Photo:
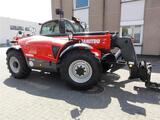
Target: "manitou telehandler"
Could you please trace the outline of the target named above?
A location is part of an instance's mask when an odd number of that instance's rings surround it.
[[[119,37],[118,33],[108,32],[105,31],[101,32],[86,32],[78,20],[74,18],[71,20],[61,18],[56,20],[52,20],[43,24],[41,28],[40,35],[27,37],[21,39],[17,41],[17,45],[9,48],[7,51],[7,63],[9,70],[13,77],[20,79],[25,78],[29,75],[32,69],[36,69],[45,71],[50,72],[59,72],[64,80],[72,87],[76,89],[88,89],[94,86],[98,82],[100,78],[102,73],[109,71],[113,72],[121,68],[128,64],[130,75],[129,79],[138,78],[143,81],[148,88],[159,88],[158,84],[150,82],[151,72],[152,66],[144,61],[138,62],[132,42],[131,38]],[[119,48],[118,53],[112,53],[111,50],[115,48],[115,47]],[[61,11],[57,11],[58,14],[61,14]]]

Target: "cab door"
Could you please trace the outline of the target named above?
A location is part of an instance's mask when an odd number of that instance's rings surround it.
[[[54,21],[50,21],[48,22],[43,24],[41,28],[40,34],[43,35],[47,35],[45,36],[50,35],[56,35],[54,36],[59,35],[63,32],[62,31],[61,28],[62,30],[60,23],[60,21],[56,20],[52,20]]]

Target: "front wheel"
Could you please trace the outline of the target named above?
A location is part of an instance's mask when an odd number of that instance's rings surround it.
[[[10,51],[7,55],[7,62],[8,68],[13,77],[20,79],[25,78],[29,75],[31,70],[28,66],[26,62],[26,60],[22,53],[19,51],[14,50]]]
[[[66,56],[62,61],[62,65],[60,70],[61,72],[61,77],[72,87],[76,89],[88,89],[92,87],[97,83],[100,77],[100,67],[99,62],[92,53],[88,52],[80,51],[75,51],[66,55]]]

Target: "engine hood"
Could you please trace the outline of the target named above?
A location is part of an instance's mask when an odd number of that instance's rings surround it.
[[[38,35],[39,36],[33,36],[21,39],[18,41],[18,44],[21,45],[34,44],[38,44],[36,43],[41,44],[48,44],[46,43],[51,44],[56,44],[60,46],[65,44],[69,41],[67,37],[50,37]]]

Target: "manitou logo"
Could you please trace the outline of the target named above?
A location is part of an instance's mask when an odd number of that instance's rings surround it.
[[[85,39],[81,41],[84,43],[89,44],[99,44],[100,43],[100,39]]]

